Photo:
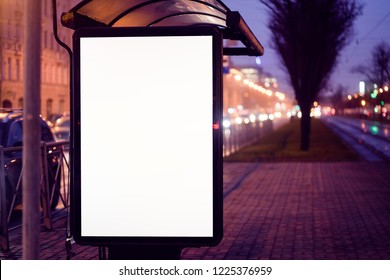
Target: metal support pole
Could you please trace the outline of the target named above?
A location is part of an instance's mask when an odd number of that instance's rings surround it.
[[[23,182],[23,259],[39,259],[40,247],[40,176],[41,167],[40,140],[41,136],[40,111],[41,54],[41,0],[29,0],[25,2],[25,18],[24,55],[25,59],[24,76],[24,114],[23,137],[23,163],[24,167]]]
[[[73,110],[74,112],[73,95],[73,53],[70,47],[63,42],[58,36],[57,19],[57,0],[52,0],[52,13],[53,33],[54,37],[58,44],[66,50],[69,56],[69,67],[70,65],[69,74],[70,79],[69,84],[70,108],[71,115],[70,118],[70,126],[72,129],[74,122],[74,115]],[[71,218],[70,211],[68,211],[66,242],[68,257],[70,260],[71,252],[71,245],[73,239],[71,229]],[[73,142],[74,144],[73,137],[73,130],[71,130],[69,141],[69,161],[72,162],[72,156]],[[74,165],[70,164],[68,167],[68,171],[71,175],[73,173],[72,169]],[[70,200],[67,200],[66,207],[68,209],[70,202]],[[68,184],[70,184],[70,178],[68,175]],[[68,194],[70,199],[70,188]]]
[[[42,177],[41,190],[42,188],[41,197],[42,207],[44,226],[45,224],[46,229],[51,230],[52,230],[51,207],[51,195],[49,183],[48,165],[47,160],[47,147],[45,142],[42,142],[41,144],[42,154],[41,152],[42,164]]]
[[[8,225],[8,221],[7,216],[8,218],[7,205],[5,180],[4,161],[4,155],[3,148],[4,147],[0,146],[0,246],[1,250],[8,251],[9,249],[9,242]]]
[[[0,59],[0,65],[3,66],[4,64],[3,59],[4,61],[3,54],[3,38],[5,38],[5,31],[3,19],[0,19]],[[0,80],[0,105],[2,108],[3,98],[3,77]],[[5,1],[0,1],[0,15],[3,15],[3,10],[4,10],[3,6],[5,5]]]

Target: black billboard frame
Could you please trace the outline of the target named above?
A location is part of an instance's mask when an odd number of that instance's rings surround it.
[[[200,246],[215,246],[221,241],[223,234],[223,217],[222,144],[222,55],[223,51],[221,30],[213,26],[197,26],[187,27],[145,27],[95,28],[82,28],[75,31],[73,38],[73,102],[71,106],[71,117],[73,121],[71,142],[70,145],[70,155],[72,164],[71,185],[71,230],[75,241],[81,245],[104,246],[114,247],[121,246],[173,246],[178,248]],[[178,237],[161,237],[133,236],[129,237],[119,236],[82,236],[81,231],[81,147],[81,136],[80,87],[82,82],[80,78],[80,38],[89,37],[113,37],[136,36],[201,36],[203,35],[212,36],[213,40],[213,105],[213,123],[211,128],[213,136],[213,237],[192,237],[188,236]]]

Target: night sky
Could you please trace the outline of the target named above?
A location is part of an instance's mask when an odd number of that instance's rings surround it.
[[[329,86],[331,88],[337,88],[339,84],[347,88],[346,94],[359,91],[359,81],[365,79],[361,74],[351,73],[351,69],[355,66],[371,62],[372,50],[379,42],[384,41],[390,44],[390,0],[357,0],[364,4],[363,14],[356,19],[355,24],[355,35],[352,39],[349,45],[345,47],[339,58],[339,62],[337,67],[333,73]],[[281,90],[287,92],[292,91],[289,85],[286,76],[283,71],[275,51],[270,48],[270,32],[267,26],[268,19],[266,8],[257,0],[222,0],[231,10],[239,12],[250,27],[265,49],[265,53],[261,60],[261,64],[266,72],[270,73],[278,79]],[[237,57],[232,61],[237,65],[255,65],[255,58],[251,57]]]

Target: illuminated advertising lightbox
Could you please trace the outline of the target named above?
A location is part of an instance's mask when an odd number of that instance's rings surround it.
[[[77,30],[74,35],[74,93],[73,97],[71,150],[72,176],[71,180],[73,232],[76,242],[83,244],[155,244],[210,245],[218,243],[222,234],[222,173],[221,100],[222,40],[218,28],[105,28]]]

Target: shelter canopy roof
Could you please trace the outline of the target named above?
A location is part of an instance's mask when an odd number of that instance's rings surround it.
[[[84,27],[134,27],[177,26],[212,25],[221,29],[225,39],[240,40],[245,46],[245,48],[225,48],[223,52],[227,55],[254,55],[259,56],[264,53],[264,49],[238,12],[232,12],[221,0],[111,0],[83,0],[68,12],[62,14],[61,19],[62,24],[69,28],[76,29]]]

